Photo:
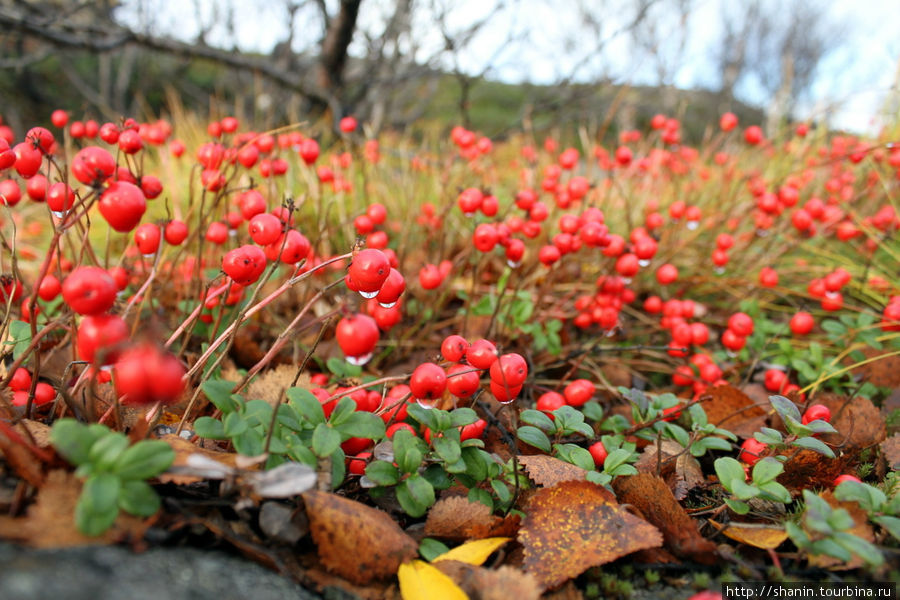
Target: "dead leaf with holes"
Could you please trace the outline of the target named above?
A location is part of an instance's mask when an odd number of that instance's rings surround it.
[[[535,576],[542,588],[553,588],[582,573],[591,567],[607,563],[639,550],[660,546],[663,540],[661,533],[647,522],[629,513],[625,508],[618,505],[613,495],[605,488],[586,481],[564,481],[552,487],[537,490],[522,508],[527,515],[517,538],[523,547],[525,571]]]
[[[505,518],[493,515],[491,509],[481,502],[471,502],[464,496],[451,496],[438,501],[430,508],[425,524],[425,532],[427,536],[457,541],[498,536],[514,536],[518,530],[520,519],[517,515],[510,515]]]
[[[814,399],[813,403],[820,403],[828,407],[831,412],[831,423],[839,433],[833,434],[825,434],[821,436],[822,441],[835,445],[841,445],[844,452],[850,452],[868,447],[879,443],[886,438],[886,427],[884,418],[879,409],[875,407],[869,399],[861,396],[856,396],[849,400],[845,397],[832,394],[821,394]]]
[[[887,468],[891,470],[900,470],[900,434],[895,434],[880,444],[881,451],[886,463]]]
[[[727,537],[741,543],[749,545],[760,549],[773,550],[782,544],[789,537],[783,526],[779,527],[753,523],[736,523],[722,524],[710,519],[709,522]]]
[[[98,537],[87,537],[77,529],[75,522],[75,510],[82,488],[82,483],[75,475],[64,470],[56,470],[50,472],[39,490],[35,501],[28,509],[25,517],[21,518],[0,517],[0,531],[4,532],[1,537],[37,548],[55,548],[111,544],[127,540],[141,540],[147,528],[149,521],[120,512],[112,527]]]
[[[710,423],[728,430],[743,438],[751,437],[759,428],[765,424],[766,416],[766,410],[759,406],[746,394],[740,390],[730,385],[719,385],[709,389],[702,404]]]
[[[530,479],[538,485],[545,487],[551,487],[563,481],[584,480],[588,471],[577,466],[553,457],[542,454],[518,456],[518,460],[523,466]]]
[[[393,577],[401,563],[412,559],[417,555],[418,545],[388,514],[358,502],[329,493],[310,490],[302,495],[306,508],[313,540],[317,547],[322,564],[331,571],[357,584],[365,584],[372,581]]]
[[[716,560],[716,545],[700,535],[696,524],[678,503],[670,489],[662,479],[648,473],[640,473],[630,477],[619,477],[612,482],[619,502],[636,507],[645,520],[660,530],[663,536],[665,547],[678,557],[691,559],[702,564],[713,564]]]
[[[635,466],[638,471],[655,475],[659,469],[659,474],[666,483],[677,500],[682,501],[691,490],[705,484],[706,480],[698,460],[683,449],[682,445],[670,440],[663,440],[661,445],[662,455],[657,450],[657,445],[652,443],[645,447]]]
[[[502,566],[497,569],[488,569],[458,561],[441,561],[434,563],[435,567],[448,576],[471,598],[480,598],[480,600],[536,600],[540,597],[540,585],[535,577],[510,566]]]

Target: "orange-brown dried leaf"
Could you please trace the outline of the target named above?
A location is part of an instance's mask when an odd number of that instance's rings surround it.
[[[4,457],[6,462],[16,475],[35,487],[40,487],[44,481],[43,464],[27,445],[27,437],[10,427],[9,430],[0,429],[0,454]]]
[[[613,481],[613,486],[620,503],[629,504],[637,508],[645,519],[660,530],[663,535],[665,547],[677,556],[690,559],[703,564],[713,564],[716,560],[715,553],[716,545],[700,535],[695,522],[688,516],[664,481],[650,474],[640,473],[630,477],[620,477]]]
[[[787,539],[788,535],[783,527],[765,526],[760,526],[756,524],[748,524],[737,523],[721,524],[715,521],[708,521],[726,536],[738,542],[762,549],[774,549],[779,546]]]
[[[645,521],[629,513],[616,503],[611,493],[604,488],[586,481],[566,481],[549,488],[543,488],[534,493],[524,507],[525,521],[519,532],[518,540],[523,546],[525,571],[535,576],[543,588],[553,588],[578,575],[591,567],[607,563],[638,550],[655,547],[662,544],[662,536],[657,529]]]
[[[879,409],[875,407],[869,399],[861,396],[856,396],[848,401],[845,397],[831,394],[824,394],[816,397],[815,402],[823,404],[829,408],[832,416],[831,423],[839,433],[833,434],[828,434],[821,436],[823,441],[830,444],[842,444],[844,452],[855,449],[862,449],[879,443],[886,438],[886,431],[885,420]]]
[[[491,509],[479,502],[470,502],[466,497],[452,496],[439,500],[429,511],[425,524],[425,532],[427,536],[457,541],[499,536],[504,537],[514,536],[518,529],[519,517],[514,515],[504,518],[493,515]]]
[[[535,455],[525,455],[518,457],[518,461],[522,464],[530,479],[540,486],[551,487],[563,481],[585,480],[587,471],[577,466],[553,457],[541,454]]]
[[[900,434],[895,434],[880,444],[881,450],[885,460],[888,469],[893,470],[900,470]]]
[[[852,372],[860,374],[869,382],[878,387],[896,388],[900,387],[900,356],[896,355],[884,356],[866,364],[855,368]],[[872,348],[867,348],[862,351],[866,358],[870,358],[883,355],[885,351]]]
[[[513,567],[503,566],[495,570],[474,566],[460,561],[441,561],[433,564],[449,577],[471,598],[479,598],[483,600],[537,600],[540,596],[540,586],[537,580],[531,575]]]
[[[706,480],[701,467],[696,458],[685,452],[682,446],[676,442],[668,440],[663,440],[661,445],[662,453],[660,454],[655,443],[646,446],[634,466],[639,472],[657,475],[657,469],[677,500],[682,501],[691,490],[705,484]]]
[[[750,437],[765,423],[766,411],[755,403],[749,396],[740,390],[730,385],[720,385],[709,389],[707,393],[708,398],[701,401],[707,415],[708,422],[731,431],[740,437]]]
[[[868,521],[868,514],[855,502],[840,502],[834,496],[832,491],[828,490],[820,495],[833,507],[846,509],[854,521],[854,525],[846,532],[857,536],[871,543],[875,541],[874,532]],[[808,557],[811,566],[836,570],[847,570],[861,568],[865,563],[864,558],[854,554],[849,562],[844,563],[838,559],[825,555],[816,555]],[[815,540],[818,534],[807,531]]]
[[[416,556],[418,545],[388,514],[355,501],[325,492],[311,491],[303,494],[313,539],[317,546],[322,563],[326,568],[356,584],[366,584],[372,581],[393,577],[401,563]]]
[[[840,454],[836,453],[836,458],[830,458],[811,450],[802,450],[792,456],[784,465],[784,471],[776,480],[786,487],[792,494],[800,494],[804,488],[816,488],[831,487],[835,478],[847,469],[847,465],[855,459],[855,453]]]
[[[401,600],[399,588],[395,582],[383,582],[375,581],[365,585],[357,585],[325,570],[319,562],[319,557],[314,553],[309,553],[298,557],[298,567],[293,575],[305,586],[323,595],[327,593],[335,597],[357,598],[361,600]]]
[[[41,422],[29,419],[22,419],[18,424],[16,428],[23,436],[27,433],[30,437],[26,439],[31,439],[38,448],[47,448],[51,446],[50,437],[51,427]]]
[[[137,540],[142,538],[147,527],[145,520],[124,513],[120,513],[113,526],[102,535],[95,537],[88,537],[80,533],[75,524],[75,508],[82,489],[82,482],[71,473],[64,470],[56,470],[48,473],[44,483],[39,490],[34,504],[29,507],[24,518],[0,520],[0,531],[4,532],[3,537],[37,548],[55,548],[116,543],[125,540]]]

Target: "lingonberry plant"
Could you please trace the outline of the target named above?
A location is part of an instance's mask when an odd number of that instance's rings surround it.
[[[43,126],[0,136],[2,341],[7,366],[0,396],[0,433],[4,454],[14,439],[48,466],[56,460],[11,425],[24,419],[51,425],[53,446],[87,480],[75,515],[82,530],[93,535],[111,526],[120,508],[143,517],[160,510],[151,482],[170,464],[169,444],[201,444],[208,450],[234,452],[267,470],[299,462],[316,471],[318,486],[419,519],[442,497],[461,493],[499,513],[527,510],[525,490],[543,485],[541,468],[619,491],[623,481],[641,472],[661,477],[679,499],[701,507],[693,515],[774,521],[791,536],[798,558],[881,552],[852,534],[848,517],[822,489],[838,485],[834,498],[859,503],[876,533],[898,535],[896,495],[875,492],[888,467],[879,445],[898,425],[877,410],[898,383],[878,367],[900,352],[900,295],[897,196],[900,151],[888,136],[868,141],[819,130],[768,137],[728,112],[702,148],[689,146],[677,119],[659,115],[646,131],[624,132],[614,143],[582,134],[576,147],[516,134],[500,144],[460,126],[445,139],[364,138],[370,130],[348,116],[335,132],[319,125],[260,131],[232,116],[192,129],[189,122],[121,120],[102,124],[54,113]],[[41,478],[12,460],[12,469],[31,485]],[[797,473],[828,473],[806,485]]]

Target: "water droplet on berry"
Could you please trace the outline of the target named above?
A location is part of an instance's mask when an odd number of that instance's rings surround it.
[[[51,211],[53,216],[59,219],[64,219],[68,213],[70,211]]]
[[[498,398],[498,403],[503,405],[510,404],[516,400],[516,398],[515,397],[504,401],[500,401]]]
[[[511,268],[517,268],[521,265],[521,261],[516,262],[508,260],[507,261],[507,265]]]
[[[687,221],[687,229],[692,230],[696,230],[699,225],[699,221]]]
[[[143,254],[142,256],[145,260],[149,261],[153,261],[156,255],[156,253],[152,253],[148,254]]]
[[[647,259],[640,259],[638,262],[641,267],[647,267],[650,263],[651,261]]]
[[[718,275],[721,275],[725,273],[725,268],[720,266],[718,266],[714,268],[714,273]]]
[[[428,409],[433,409],[437,402],[436,398],[435,400],[421,399],[417,398],[416,400],[419,405],[423,408]]]
[[[379,305],[384,308],[391,308],[395,306],[396,304],[396,300],[395,302],[385,303],[379,302]]]
[[[345,357],[347,362],[351,364],[356,366],[360,366],[364,365],[370,361],[373,357],[373,353],[369,353],[361,356],[354,357],[348,356]]]
[[[366,299],[370,299],[376,297],[380,291],[368,292],[359,291],[359,293],[362,297]]]

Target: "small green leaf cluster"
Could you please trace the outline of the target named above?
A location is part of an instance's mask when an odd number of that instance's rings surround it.
[[[855,501],[868,515],[870,520],[880,526],[900,542],[900,494],[896,494],[890,498],[881,490],[869,484],[852,481],[844,481],[834,489],[834,496],[841,501]]]
[[[778,430],[764,427],[753,436],[759,441],[779,449],[791,446],[798,448],[812,450],[831,458],[835,456],[832,450],[823,442],[814,436],[818,434],[837,432],[831,424],[821,419],[814,420],[805,425],[801,421],[801,414],[793,402],[783,396],[776,395],[769,398],[773,407],[782,419],[789,434],[786,439]]]
[[[195,433],[204,438],[230,440],[237,452],[251,457],[264,454],[267,437],[271,437],[268,450],[267,468],[272,468],[290,459],[316,468],[320,459],[331,458],[333,482],[338,485],[343,481],[345,473],[344,455],[339,445],[353,436],[377,440],[384,436],[385,430],[384,422],[376,415],[358,410],[355,401],[348,397],[341,399],[330,416],[326,418],[321,403],[310,391],[297,387],[289,388],[286,393],[289,402],[280,404],[273,423],[273,407],[263,399],[246,400],[240,395],[231,393],[234,383],[226,381],[210,380],[203,383],[203,391],[214,405],[222,412],[222,420],[202,416],[194,422]]]
[[[705,410],[700,404],[693,404],[688,409],[688,413],[691,419],[692,431],[689,444],[687,446],[692,456],[697,457],[704,456],[708,450],[730,451],[732,447],[729,441],[736,442],[738,437],[732,432],[709,423]]]
[[[871,566],[878,566],[884,562],[884,557],[877,547],[871,543],[849,532],[855,523],[852,517],[846,509],[832,507],[826,500],[809,490],[803,490],[805,509],[801,517],[802,525],[789,521],[785,523],[786,531],[793,542],[801,549],[812,555],[826,555],[848,563],[855,554]],[[846,496],[856,496],[858,490],[846,492]],[[861,491],[859,495],[869,496],[867,491]]]
[[[95,536],[102,534],[112,525],[121,510],[137,516],[146,517],[157,512],[160,506],[159,497],[146,480],[165,471],[174,462],[175,452],[166,442],[158,440],[143,440],[131,445],[127,436],[100,424],[85,425],[73,419],[62,419],[54,422],[49,439],[60,455],[77,467],[76,476],[86,479],[76,507],[75,519],[78,529],[86,535]]]
[[[430,444],[406,429],[397,430],[391,439],[376,446],[375,459],[365,469],[366,484],[372,486],[372,493],[376,495],[393,490],[403,510],[412,517],[422,516],[435,501],[435,491],[447,489],[456,483],[468,487],[470,500],[484,503],[493,509],[496,501],[502,506],[513,502],[512,493],[503,478],[505,467],[483,449],[484,443],[479,439],[460,440],[460,429],[477,421],[478,415],[471,408],[458,408],[448,412],[437,409],[427,409],[417,405],[409,405],[407,410],[410,417],[430,431]]]
[[[725,490],[733,496],[724,501],[736,514],[746,514],[751,509],[747,501],[756,498],[787,504],[791,502],[791,496],[787,489],[775,480],[782,473],[784,468],[782,463],[771,457],[760,459],[754,466],[752,470],[749,484],[742,464],[733,458],[729,457],[720,457],[714,463],[715,472]]]

